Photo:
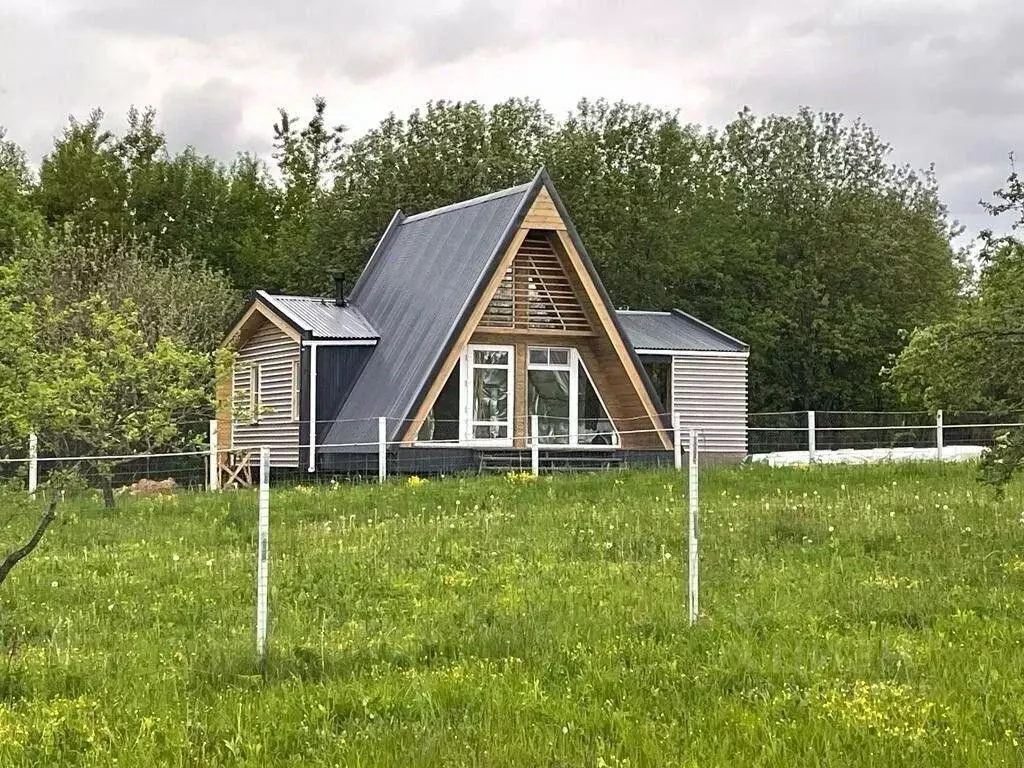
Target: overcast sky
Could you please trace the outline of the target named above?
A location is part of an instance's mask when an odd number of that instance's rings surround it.
[[[800,105],[862,117],[895,147],[895,159],[920,167],[935,164],[945,198],[955,216],[975,230],[989,223],[976,205],[1008,175],[1010,150],[1024,151],[1024,2],[1017,0],[719,0],[703,3],[674,0],[519,0],[515,3],[486,0],[292,0],[0,0],[0,122],[37,163],[70,114],[84,116],[96,105],[120,121],[130,104],[156,106],[172,146],[187,144],[227,160],[240,148],[266,152],[277,105],[306,116],[314,93],[327,96],[332,118],[360,133],[393,110],[401,116],[430,99],[475,99],[490,103],[512,96],[534,96],[557,115],[567,111],[581,96],[641,101],[678,110],[685,121],[721,125],[747,104],[758,113],[793,111]]]

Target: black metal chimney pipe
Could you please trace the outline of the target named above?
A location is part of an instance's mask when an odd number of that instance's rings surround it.
[[[342,307],[347,306],[347,299],[345,295],[345,275],[342,273],[334,275],[334,302],[336,306]]]

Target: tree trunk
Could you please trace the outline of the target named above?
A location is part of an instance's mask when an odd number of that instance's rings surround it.
[[[2,584],[14,566],[34,550],[41,540],[50,524],[55,520],[56,516],[55,512],[57,504],[56,498],[50,502],[46,512],[41,519],[33,535],[24,546],[8,554],[0,565],[0,584]]]
[[[109,509],[115,508],[115,500],[112,477],[105,473],[101,478],[101,486],[104,508]]]

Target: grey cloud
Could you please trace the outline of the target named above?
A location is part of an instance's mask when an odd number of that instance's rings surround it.
[[[106,40],[178,37],[207,48],[212,62],[221,59],[226,42],[262,67],[280,57],[284,68],[298,64],[306,77],[367,84],[391,75],[459,63],[469,68],[473,57],[571,40],[581,43],[596,59],[610,54],[663,73],[666,87],[661,103],[669,106],[687,90],[710,94],[701,114],[684,114],[686,120],[722,123],[748,103],[756,112],[791,112],[800,105],[862,117],[895,147],[894,160],[923,168],[933,162],[952,212],[975,229],[989,224],[975,202],[1000,185],[1008,170],[1007,153],[1024,147],[1024,7],[1016,0],[903,0],[897,3],[874,0],[777,0],[723,0],[698,4],[664,0],[526,0],[514,4],[488,0],[465,0],[442,4],[397,0],[307,0],[294,4],[263,0],[68,0],[72,5],[59,34],[0,23],[0,123],[8,111],[30,128],[10,126],[19,139],[40,125],[38,116],[77,110],[83,95],[114,113],[131,103],[132,73],[110,72],[102,53]],[[258,141],[239,132],[244,94],[215,78],[198,87],[165,95],[163,118],[170,137],[220,155],[233,142]],[[551,72],[580,84],[580,93],[595,90],[584,74]]]
[[[216,0],[182,0],[173,4],[157,0],[94,0],[70,14],[74,22],[93,29],[137,36],[173,36],[213,47],[224,40],[254,38],[264,47],[264,55],[282,54],[299,58],[307,71],[332,73],[360,83],[405,69],[433,66],[457,61],[479,51],[491,52],[524,39],[509,12],[496,1],[465,0],[455,8],[441,9],[431,3],[417,3],[406,0],[380,0],[370,3],[360,0],[309,0],[293,5],[267,0]]]
[[[157,114],[172,152],[187,146],[193,146],[201,153],[211,155],[228,163],[240,152],[246,151],[259,153],[268,151],[269,143],[265,137],[252,135],[243,125],[244,110],[248,95],[246,90],[223,78],[214,78],[194,88],[176,88],[165,94]],[[271,135],[268,123],[266,136]]]
[[[9,129],[9,138],[19,143],[25,150],[31,162],[37,163],[52,146],[54,138],[70,114],[84,119],[93,108],[103,106],[111,114],[124,114],[144,82],[144,76],[139,72],[126,71],[105,54],[105,41],[101,35],[40,23],[22,15],[0,11],[0,122]]]

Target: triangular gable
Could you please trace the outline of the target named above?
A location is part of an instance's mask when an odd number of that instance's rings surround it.
[[[548,331],[589,332],[591,324],[572,277],[559,253],[555,233],[544,230],[530,229],[524,239],[481,318],[480,326],[485,328]]]
[[[403,439],[407,444],[413,441],[441,389],[457,363],[459,354],[482,323],[486,313],[489,323],[502,318],[506,328],[525,322],[559,322],[552,300],[556,292],[564,300],[562,308],[576,318],[591,313],[597,326],[610,342],[613,357],[628,377],[630,387],[637,396],[650,423],[658,432],[659,441],[666,449],[671,447],[653,389],[635,352],[626,338],[610,300],[547,173],[542,170],[535,179],[526,202],[528,206],[523,215],[509,224],[508,245],[489,271],[490,276],[460,328],[455,328],[446,346],[446,354],[409,417]],[[536,278],[541,272],[536,268],[538,260],[544,264],[545,286]],[[589,321],[586,329],[574,326],[572,330],[583,333],[592,329]],[[517,288],[517,277],[520,273],[524,281]],[[534,279],[532,283],[527,279],[532,271]],[[517,306],[522,316],[516,317]]]
[[[302,337],[301,331],[286,317],[278,312],[264,300],[258,292],[252,295],[236,320],[225,335],[220,347],[232,349],[238,349],[266,322],[273,324],[294,341],[299,342]]]

